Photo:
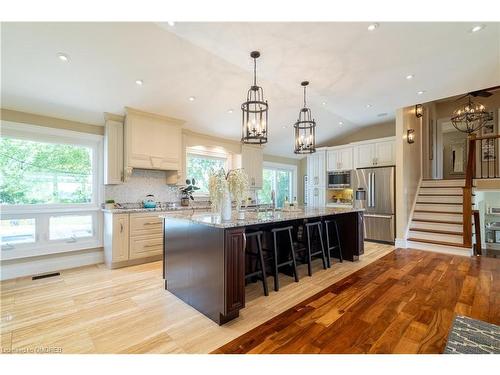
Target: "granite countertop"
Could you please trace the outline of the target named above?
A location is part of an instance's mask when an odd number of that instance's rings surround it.
[[[176,212],[189,211],[193,211],[193,209],[197,211],[209,211],[211,206],[193,206],[195,207],[187,206],[189,207],[183,206],[175,206],[177,207],[149,208],[124,208],[104,209],[106,208],[100,209],[104,212],[113,213],[131,213],[154,212]]]
[[[158,216],[165,219],[174,218],[188,220],[194,223],[202,224],[222,228],[229,228],[247,226],[267,223],[288,221],[339,214],[364,211],[363,209],[359,209],[338,207],[328,207],[324,208],[304,208],[293,211],[258,212],[246,211],[244,220],[237,220],[237,212],[233,211],[231,221],[222,221],[221,216],[217,214],[206,212],[201,213],[197,212],[190,214],[187,212],[179,212],[178,214],[160,215]]]

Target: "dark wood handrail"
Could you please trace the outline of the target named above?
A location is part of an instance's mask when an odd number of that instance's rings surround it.
[[[500,138],[500,134],[492,134],[490,135],[486,135],[477,137],[476,135],[474,138],[475,140],[480,141],[480,140],[495,139]]]
[[[467,247],[472,247],[472,193],[473,181],[475,174],[475,168],[476,160],[475,162],[476,150],[476,134],[470,134],[468,144],[469,142],[467,165],[465,181],[465,185],[463,189],[463,244]]]

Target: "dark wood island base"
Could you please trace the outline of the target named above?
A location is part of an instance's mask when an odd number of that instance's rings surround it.
[[[233,225],[209,220],[210,215],[174,216],[164,216],[164,253],[163,262],[165,289],[172,293],[220,325],[238,317],[240,309],[245,308],[245,259],[246,231],[259,229],[264,231],[280,225],[299,225],[305,219],[335,219],[339,227],[340,239],[344,260],[357,261],[364,250],[363,212],[358,210],[334,210],[323,209],[312,215],[310,209],[308,215],[301,219],[294,215],[281,214],[276,220],[271,220],[267,217],[263,220],[249,220],[239,223],[235,221]]]

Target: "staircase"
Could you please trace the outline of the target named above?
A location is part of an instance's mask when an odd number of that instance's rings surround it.
[[[465,185],[465,179],[459,179],[455,180],[423,180],[420,186],[418,196],[409,230],[407,241],[410,247],[421,247],[426,244],[431,244],[434,246],[455,248],[460,248],[463,250],[470,247],[464,246],[463,207],[463,188]]]

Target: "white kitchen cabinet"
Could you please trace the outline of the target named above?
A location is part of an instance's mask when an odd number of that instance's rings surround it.
[[[130,176],[133,168],[172,171],[177,171],[181,172],[182,158],[182,140],[181,127],[184,122],[180,120],[168,117],[141,111],[127,107],[124,131],[124,149],[125,179]]]
[[[104,235],[104,247],[106,264],[109,266],[114,263],[126,261],[129,259],[129,214],[126,213],[122,214],[118,214],[106,213],[104,216],[104,224],[105,228]]]
[[[324,207],[326,203],[325,199],[326,191],[326,150],[317,150],[317,152],[308,156],[307,157],[307,164],[308,186],[307,190],[308,192],[308,207]]]
[[[395,165],[394,137],[368,141],[355,144],[354,149],[355,161],[354,168],[358,168],[375,167]]]
[[[121,213],[109,212],[105,212],[104,217],[104,224],[105,228],[104,233],[104,248],[105,262],[109,268],[115,268],[129,265],[154,261],[161,259],[163,254],[163,221],[159,216],[158,212]]]
[[[256,146],[242,145],[242,153],[241,162],[243,170],[247,173],[249,180],[249,184],[251,189],[261,189],[263,185],[263,150],[261,146]]]
[[[343,147],[339,148],[335,148],[329,148],[327,152],[327,171],[342,171],[349,170],[353,169],[353,147]]]
[[[123,159],[123,120],[120,120],[113,115],[109,116],[106,114],[105,124],[104,145],[104,184],[119,184],[123,183],[123,170],[124,166]]]

